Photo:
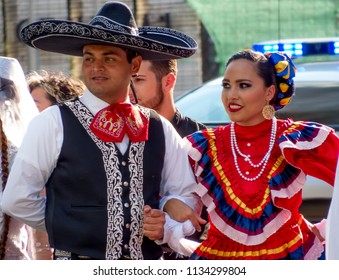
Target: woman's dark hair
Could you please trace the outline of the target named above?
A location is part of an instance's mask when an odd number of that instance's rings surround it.
[[[265,55],[259,52],[254,51],[250,49],[245,49],[235,54],[230,57],[226,64],[226,68],[233,61],[240,59],[245,59],[250,61],[254,63],[256,67],[256,71],[258,76],[262,78],[264,82],[266,87],[274,85],[276,89],[276,93],[274,98],[269,103],[274,106],[275,110],[279,110],[289,102],[281,104],[283,99],[289,99],[294,93],[295,89],[293,79],[293,77],[288,80],[277,74],[274,63],[271,58],[271,54]],[[282,84],[288,84],[288,89],[283,92],[280,86],[278,86]],[[289,67],[294,67],[293,62],[288,59]],[[283,58],[285,56],[280,56]]]
[[[272,67],[272,65],[268,60],[263,54],[249,49],[245,49],[237,53],[230,57],[226,64],[226,68],[233,61],[240,59],[244,59],[248,60],[252,62],[256,65],[256,71],[259,76],[263,79],[266,87],[273,85],[277,86],[276,85],[276,80],[274,67]]]
[[[2,77],[0,77],[0,92],[3,94],[0,94],[0,101],[12,100],[16,100],[14,99],[17,98],[18,94],[16,93],[16,89],[13,81]]]

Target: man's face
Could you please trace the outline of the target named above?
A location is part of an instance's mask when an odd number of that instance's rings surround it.
[[[161,105],[163,98],[164,94],[162,88],[162,84],[160,80],[158,80],[154,72],[151,71],[151,62],[143,60],[137,76],[132,78],[132,82],[133,82],[136,94],[138,100],[138,104],[156,110]],[[130,90],[130,98],[133,103],[134,97]]]
[[[126,51],[120,48],[111,46],[101,45],[86,45],[83,50],[83,61],[82,66],[84,82],[88,89],[97,97],[109,103],[112,103],[125,101],[128,95],[128,90],[131,76],[138,72],[141,61],[141,57],[139,56],[133,58],[131,64],[127,60]]]

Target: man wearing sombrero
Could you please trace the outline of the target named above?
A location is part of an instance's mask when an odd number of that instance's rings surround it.
[[[177,59],[192,56],[198,47],[193,39],[180,32],[166,28],[144,27],[140,36],[131,11],[125,4],[118,2],[107,2],[89,24],[58,20],[45,20],[32,23],[21,30],[21,39],[28,45],[42,50],[83,57],[83,77],[88,90],[80,98],[60,106],[53,106],[44,111],[32,121],[12,169],[3,198],[3,210],[33,227],[47,230],[50,244],[54,249],[54,259],[159,259],[162,255],[159,238],[165,243],[172,234],[168,229],[172,222],[160,209],[170,198],[179,198],[198,211],[202,207],[193,193],[195,182],[180,136],[175,132],[170,123],[153,111],[140,106],[131,105],[128,96],[131,77],[137,73],[142,59]],[[195,230],[189,220],[181,225],[187,236]],[[46,185],[47,199],[40,196],[40,190]]]

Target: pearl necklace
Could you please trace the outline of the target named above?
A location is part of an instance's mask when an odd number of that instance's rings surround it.
[[[275,142],[277,127],[277,122],[276,118],[273,118],[272,121],[271,133],[270,138],[269,148],[267,152],[260,162],[258,164],[254,164],[250,159],[250,155],[246,155],[241,152],[238,146],[236,138],[234,126],[234,122],[231,123],[230,135],[231,145],[232,152],[236,169],[238,173],[244,180],[249,181],[254,181],[258,179],[262,174],[264,171],[266,166],[272,150]],[[243,157],[245,161],[249,163],[252,167],[257,168],[261,166],[261,168],[257,176],[253,177],[246,177],[242,172],[238,164],[237,153],[242,157]]]

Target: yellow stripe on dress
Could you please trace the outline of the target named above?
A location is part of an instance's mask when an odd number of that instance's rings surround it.
[[[254,215],[263,211],[263,206],[266,205],[268,199],[270,195],[270,190],[268,184],[266,189],[262,200],[259,206],[252,208],[248,207],[240,198],[235,195],[231,187],[231,185],[225,174],[221,165],[218,160],[217,153],[217,151],[215,143],[215,136],[214,131],[210,130],[207,132],[211,137],[209,138],[209,142],[211,149],[212,159],[214,163],[214,165],[218,172],[222,181],[225,185],[226,186],[225,190],[228,195],[232,201],[233,201],[247,213]],[[274,165],[267,178],[270,179],[272,174],[280,165],[282,163],[283,157],[279,157]]]

